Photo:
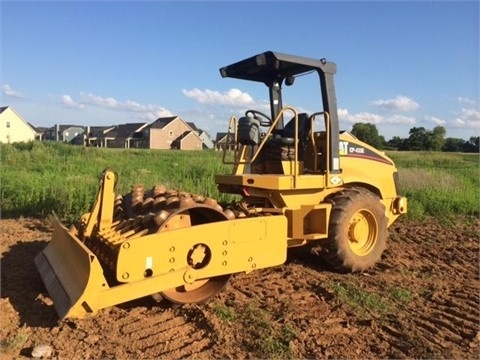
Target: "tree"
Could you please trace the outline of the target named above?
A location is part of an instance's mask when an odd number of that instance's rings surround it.
[[[410,129],[409,134],[410,134],[408,139],[406,139],[402,146],[401,150],[424,151],[440,151],[445,143],[445,137],[446,131],[444,127],[440,126],[436,126],[432,131],[428,130],[423,127],[414,127]]]
[[[380,136],[376,127],[374,124],[366,123],[357,123],[353,125],[351,133],[355,136],[360,140],[378,149],[382,149],[385,144],[385,140],[383,136]]]
[[[478,136],[473,136],[471,137],[470,137],[469,141],[465,143],[464,151],[467,152],[474,152],[478,153],[480,150],[480,137]]]
[[[442,148],[442,151],[447,152],[460,152],[464,151],[466,144],[465,140],[458,138],[445,138],[445,143]]]
[[[423,127],[414,127],[409,130],[409,136],[404,143],[404,150],[420,151],[428,149],[429,135],[427,130]]]
[[[398,136],[395,136],[386,143],[387,147],[393,150],[400,150],[402,147],[405,140],[406,139],[403,139]]]
[[[429,139],[428,149],[427,150],[437,151],[441,151],[442,148],[445,143],[445,139],[446,129],[442,126],[436,126],[432,131],[428,133]]]

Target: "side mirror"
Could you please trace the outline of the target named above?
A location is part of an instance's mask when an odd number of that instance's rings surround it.
[[[285,80],[285,84],[288,86],[290,86],[294,84],[295,78],[294,76],[288,76]]]

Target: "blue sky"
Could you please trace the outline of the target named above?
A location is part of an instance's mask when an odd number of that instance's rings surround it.
[[[467,138],[480,134],[479,53],[479,1],[199,1],[4,1],[0,2],[1,20],[1,66],[2,106],[11,106],[27,121],[36,126],[51,126],[55,124],[112,125],[133,122],[153,122],[157,117],[177,115],[212,134],[225,131],[230,115],[240,116],[248,108],[265,110],[268,93],[265,86],[236,79],[222,79],[219,73],[221,67],[268,50],[315,58],[325,58],[337,64],[336,89],[341,129],[349,130],[357,122],[372,122],[387,140],[394,136],[407,137],[410,128],[423,126],[429,130],[438,125],[446,127],[448,137]],[[312,78],[314,82],[299,86],[284,103],[311,112],[322,110],[316,79]]]

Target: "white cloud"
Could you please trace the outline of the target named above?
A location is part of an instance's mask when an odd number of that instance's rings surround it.
[[[126,100],[124,104],[124,105],[127,110],[134,111],[143,111],[147,110],[149,106],[148,105],[144,105],[132,100]]]
[[[392,99],[381,99],[373,101],[372,104],[378,107],[379,109],[387,111],[397,111],[406,112],[418,109],[420,107],[418,103],[414,101],[414,100],[404,96],[399,95]]]
[[[3,94],[8,97],[18,98],[20,99],[24,98],[23,94],[17,91],[12,89],[9,84],[6,84],[2,86]]]
[[[104,97],[92,94],[93,93],[81,93],[81,102],[87,104],[92,104],[101,107],[113,109],[118,108],[120,104],[117,100],[112,97]]]
[[[389,124],[401,124],[412,125],[416,123],[416,119],[413,117],[404,116],[400,115],[392,115],[394,116],[387,117],[384,122],[384,123]]]
[[[76,100],[69,95],[63,95],[61,98],[61,102],[67,107],[83,109],[88,106],[93,106],[102,108],[117,112],[136,113],[139,115],[136,117],[144,121],[153,121],[161,117],[173,116],[171,111],[161,106],[150,104],[142,104],[133,100],[120,101],[112,97],[105,97],[89,93],[84,93],[82,92],[77,100]]]
[[[123,102],[116,99],[112,97],[104,97],[92,94],[93,93],[81,93],[81,100],[83,103],[90,104],[101,107],[113,110],[122,111],[132,112],[143,113],[140,117],[144,119],[153,120],[157,119],[159,117],[172,116],[172,113],[167,109],[161,106],[150,104],[142,104],[133,100],[127,100]]]
[[[476,109],[470,108],[463,108],[457,118],[455,118],[453,122],[454,126],[459,127],[469,128],[480,129],[480,111]]]
[[[355,123],[366,123],[379,124],[379,123],[383,122],[383,117],[381,115],[364,112],[355,114],[350,114],[347,109],[338,109],[338,114],[340,121],[345,121],[345,122],[354,124]]]
[[[158,110],[147,111],[140,115],[140,119],[144,120],[148,122],[154,121],[159,118],[162,117],[168,117],[173,116],[173,113],[166,109],[162,108]]]
[[[355,114],[350,114],[347,109],[338,109],[338,113],[340,121],[341,121],[353,124],[358,123],[384,124],[405,124],[410,125],[415,124],[416,121],[414,117],[411,117],[399,115],[394,115],[385,117],[381,115],[372,113],[363,112]]]
[[[62,95],[61,100],[61,101],[66,107],[83,109],[85,106],[82,104],[78,103],[72,99],[70,95]]]
[[[457,96],[457,101],[462,104],[471,105],[475,105],[475,100],[473,100],[469,98],[459,96],[458,98]]]
[[[424,119],[426,121],[434,124],[438,126],[442,126],[446,124],[446,121],[442,119],[438,118],[437,117],[428,115],[429,116],[425,116]]]
[[[225,93],[220,92],[207,89],[206,90],[202,90],[195,88],[191,90],[182,89],[182,93],[186,96],[197,101],[198,102],[204,104],[233,105],[240,106],[245,106],[253,103],[253,98],[247,93],[245,93],[240,90],[235,88],[231,89]]]

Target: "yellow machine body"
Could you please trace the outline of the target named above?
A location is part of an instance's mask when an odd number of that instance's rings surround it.
[[[115,181],[115,173],[106,170],[93,212],[84,215],[84,219],[93,219],[83,224],[83,229],[88,229],[90,223],[95,233],[96,249],[102,246],[110,249],[111,258],[100,258],[84,244],[92,235],[86,236],[75,228],[67,229],[58,220],[54,222],[54,232],[51,243],[34,259],[60,317],[81,317],[103,308],[177,287],[232,273],[250,271],[281,264],[286,260],[287,220],[286,216],[257,217],[219,221],[190,227],[189,215],[185,214],[182,207],[169,215],[169,224],[186,221],[188,228],[176,228],[146,235],[139,232],[118,227],[118,222],[104,223],[96,220],[101,216],[103,204],[113,204],[115,199],[111,190]],[[197,209],[217,211],[193,202],[188,204],[188,213]],[[205,265],[192,266],[191,259]],[[117,274],[118,279],[109,279],[110,274]],[[143,216],[136,219],[145,220]]]
[[[322,246],[322,257],[335,269],[341,271],[359,271],[371,267],[380,259],[387,236],[387,229],[399,216],[407,212],[407,199],[399,195],[397,169],[389,157],[346,132],[340,133],[332,93],[324,98],[324,109],[307,116],[288,106],[282,107],[277,79],[292,83],[291,76],[315,70],[328,75],[321,83],[325,91],[332,92],[333,85],[328,85],[335,68],[327,62],[268,52],[221,69],[222,76],[238,77],[270,84],[273,105],[271,118],[253,110],[246,111],[254,117],[231,118],[222,161],[233,166],[232,173],[216,175],[215,180],[220,192],[240,195],[241,200],[233,204],[220,204],[214,199],[166,188],[160,184],[146,190],[143,186],[135,186],[130,194],[122,195],[114,193],[118,175],[108,168],[104,171],[97,196],[91,210],[69,229],[56,220],[52,240],[36,258],[35,262],[60,318],[88,316],[101,309],[149,295],[159,295],[174,303],[194,303],[206,301],[224,288],[232,274],[252,271],[285,263],[288,248],[313,243]],[[286,114],[293,115],[289,125],[283,125]],[[268,119],[263,122],[257,118],[258,113]]]

